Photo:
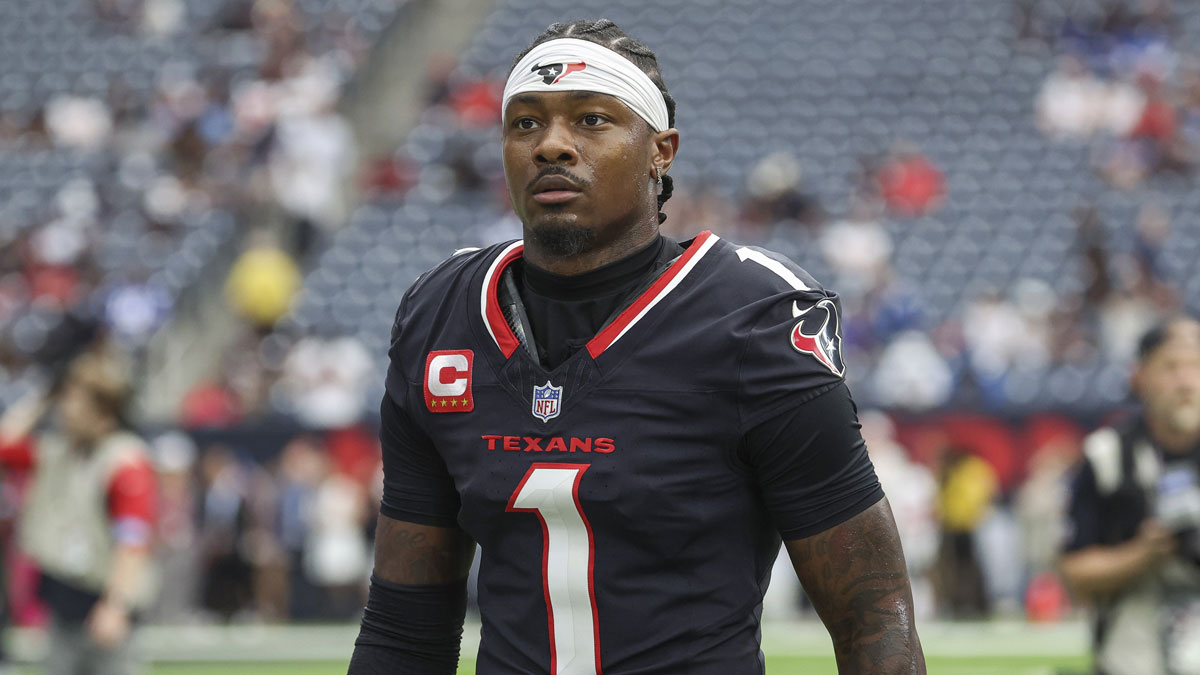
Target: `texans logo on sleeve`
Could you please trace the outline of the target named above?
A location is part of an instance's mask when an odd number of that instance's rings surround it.
[[[799,352],[811,355],[834,374],[840,377],[844,375],[844,364],[841,352],[840,320],[834,302],[830,299],[823,299],[807,309],[801,311],[794,300],[793,305],[793,317],[800,319],[791,330],[790,339],[793,346]]]

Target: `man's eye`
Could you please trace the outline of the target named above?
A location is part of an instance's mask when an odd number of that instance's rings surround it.
[[[527,130],[533,129],[537,124],[532,119],[528,118],[523,118],[516,121],[516,126],[518,129]]]
[[[583,121],[586,126],[595,126],[603,123],[605,120],[603,117],[597,114],[588,114],[583,117]]]

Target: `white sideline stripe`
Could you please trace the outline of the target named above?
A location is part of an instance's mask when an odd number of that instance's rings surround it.
[[[209,662],[348,661],[359,626],[355,623],[310,626],[290,625],[150,625],[137,632],[138,651],[150,662]],[[1046,626],[1016,620],[966,623],[924,622],[918,624],[925,655],[935,657],[1006,657],[1019,656],[1053,659],[1075,659],[1088,653],[1088,629],[1085,621],[1077,619]],[[812,657],[832,654],[828,633],[817,620],[769,621],[763,623],[763,651],[769,656]],[[29,629],[11,629],[7,635],[12,657],[21,664],[39,661],[48,646],[43,633]],[[468,621],[464,631],[462,653],[464,659],[473,659],[479,647],[480,625],[476,619]],[[1030,668],[1030,675],[1040,671]]]
[[[507,247],[498,255],[489,268],[483,280],[483,285],[481,291],[480,310],[484,326],[495,343],[499,347],[498,339],[493,331],[487,316],[487,307],[489,296],[488,290],[492,279],[501,261],[513,250],[523,244],[523,240],[518,240]]]
[[[690,272],[720,238],[715,234],[710,234],[709,238],[701,244],[700,248],[678,273],[612,340],[605,349],[609,348],[628,331],[661,300],[667,296]]]

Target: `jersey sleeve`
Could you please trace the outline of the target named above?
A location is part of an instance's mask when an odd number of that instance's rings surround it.
[[[787,541],[814,535],[848,520],[879,501],[884,495],[862,439],[855,406],[844,383],[836,382],[823,388],[806,400],[759,423],[743,435],[740,457],[751,468],[764,503],[782,537]]]
[[[142,459],[125,464],[115,471],[108,485],[108,513],[116,540],[124,545],[139,548],[149,546],[153,539],[154,527],[157,517],[157,481],[153,465],[148,460]]]
[[[380,513],[389,518],[431,526],[456,527],[460,500],[451,475],[433,442],[407,411],[409,385],[405,374],[397,364],[400,355],[397,351],[398,335],[403,329],[405,303],[401,302],[392,331],[392,348],[381,410],[380,438],[382,450],[384,485]]]
[[[842,353],[842,338],[839,301],[835,293],[819,288],[780,293],[764,301],[765,309],[749,332],[739,366],[738,395],[738,411],[742,431],[749,429],[787,409],[793,408],[842,382],[845,369]]]
[[[13,440],[0,442],[0,468],[12,471],[25,471],[31,469],[35,463],[35,441],[31,435]]]

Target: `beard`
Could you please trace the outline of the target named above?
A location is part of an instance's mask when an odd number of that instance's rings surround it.
[[[1168,414],[1168,419],[1172,428],[1178,433],[1191,436],[1200,435],[1200,403],[1193,401],[1179,403],[1172,407]]]
[[[532,238],[546,253],[559,258],[571,258],[590,251],[594,246],[596,234],[592,229],[574,224],[547,224],[532,228]]]

